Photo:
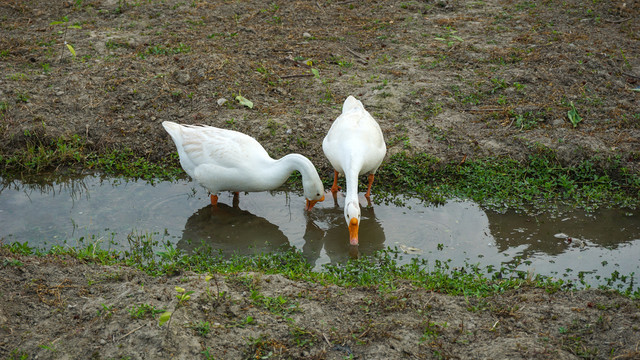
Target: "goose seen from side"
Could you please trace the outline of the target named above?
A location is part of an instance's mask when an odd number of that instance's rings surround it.
[[[309,159],[299,154],[289,154],[277,160],[270,157],[260,143],[252,137],[240,132],[203,125],[182,125],[165,120],[162,124],[175,143],[179,156],[181,166],[188,175],[211,193],[211,203],[216,206],[218,199],[217,193],[223,191],[240,192],[255,192],[273,190],[282,185],[294,171],[299,171],[302,176],[302,181],[306,203],[305,209],[310,210],[318,202],[324,200],[324,188],[316,169]]]

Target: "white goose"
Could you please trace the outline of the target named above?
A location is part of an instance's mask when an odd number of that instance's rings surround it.
[[[316,169],[309,159],[299,154],[289,154],[277,160],[272,159],[261,145],[254,138],[239,132],[207,126],[180,125],[166,120],[162,125],[172,138],[177,148],[181,165],[187,174],[211,193],[211,204],[216,206],[218,199],[217,192],[226,191],[238,192],[243,191],[252,192],[272,190],[282,185],[293,171],[297,170],[301,173],[307,211],[311,209],[317,202],[324,200],[324,188]]]
[[[334,169],[334,182],[331,190],[335,197],[338,190],[337,180],[339,174],[344,174],[346,178],[346,185],[347,189],[344,210],[345,219],[348,225],[351,245],[358,245],[358,231],[361,213],[358,198],[358,179],[360,175],[368,174],[368,188],[365,196],[369,201],[371,188],[374,179],[374,175],[386,155],[386,147],[383,135],[379,125],[364,108],[361,102],[350,95],[343,104],[342,114],[335,120],[323,141],[323,150]]]

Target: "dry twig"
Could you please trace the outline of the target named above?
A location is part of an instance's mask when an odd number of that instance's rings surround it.
[[[294,74],[292,75],[285,75],[280,77],[283,79],[291,78],[306,77],[311,77],[315,75],[311,74]]]
[[[116,340],[113,341],[119,341],[123,339],[131,334],[136,331],[140,329],[145,326],[147,325],[145,323],[137,328],[130,331],[126,334],[122,336]]]

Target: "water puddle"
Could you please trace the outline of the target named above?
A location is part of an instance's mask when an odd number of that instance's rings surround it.
[[[327,263],[342,263],[351,257],[347,230],[342,211],[344,197],[339,195],[336,205],[330,195],[310,213],[304,211],[304,201],[300,193],[283,191],[241,194],[239,204],[234,206],[231,194],[221,193],[218,208],[211,208],[206,190],[189,181],[149,183],[87,176],[81,179],[49,184],[24,184],[18,181],[9,182],[0,180],[0,238],[6,243],[28,241],[30,245],[45,248],[55,245],[74,246],[81,237],[103,240],[103,247],[128,249],[127,235],[132,234],[153,234],[155,240],[170,241],[183,250],[192,250],[202,241],[225,254],[247,254],[275,251],[284,246],[299,248],[307,260],[318,268]],[[451,266],[462,266],[467,263],[498,268],[510,264],[518,269],[575,281],[579,276],[592,285],[604,284],[615,270],[622,275],[634,274],[634,285],[640,278],[640,216],[635,212],[616,210],[604,210],[589,214],[579,211],[567,211],[560,214],[544,214],[533,217],[512,212],[501,214],[484,210],[472,202],[452,201],[440,206],[425,206],[415,199],[408,199],[403,206],[381,204],[362,208],[359,253],[367,255],[387,247],[396,247],[405,253],[405,259],[416,257],[427,259],[431,262],[451,260]],[[367,205],[363,197],[360,204]]]

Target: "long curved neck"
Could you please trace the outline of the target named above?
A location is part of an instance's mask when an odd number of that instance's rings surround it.
[[[309,159],[299,154],[289,154],[275,161],[268,171],[269,180],[274,183],[278,183],[278,186],[283,184],[289,177],[293,171],[298,171],[301,173],[303,180],[310,178],[313,173],[315,168]]]

